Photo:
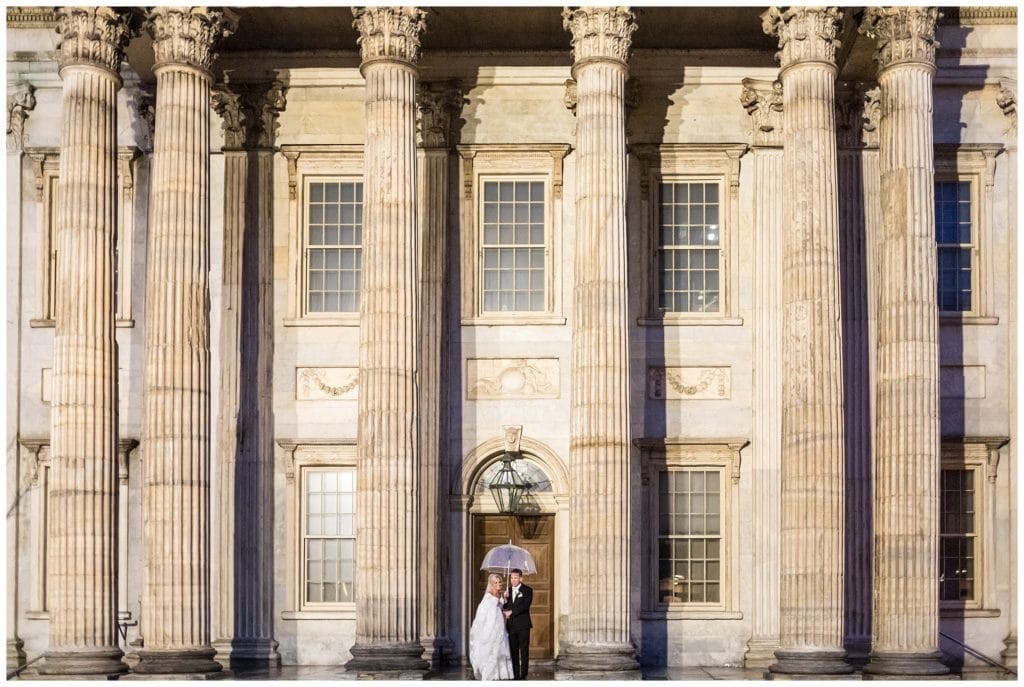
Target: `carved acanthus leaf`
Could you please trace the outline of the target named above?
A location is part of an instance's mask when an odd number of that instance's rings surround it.
[[[426,148],[449,148],[456,143],[457,126],[463,105],[467,102],[457,80],[433,83],[420,83],[418,87],[417,100],[417,126],[418,144]]]
[[[137,33],[139,22],[138,16],[135,12],[106,7],[82,7],[64,6],[57,10],[57,32],[62,36],[58,47],[60,68],[78,64],[96,67],[118,74],[124,55],[123,51],[130,38]]]
[[[1000,90],[996,102],[1003,112],[1010,120],[1012,130],[1015,131],[1017,127],[1016,96],[1016,79],[1006,78],[1001,78],[999,82]]]
[[[234,33],[237,27],[238,15],[230,9],[201,7],[154,7],[146,21],[146,27],[152,36],[156,70],[167,64],[183,64],[209,72],[216,57],[214,49],[221,39]]]
[[[353,26],[359,34],[358,41],[363,61],[385,58],[399,60],[412,64],[418,62],[421,36],[426,27],[426,11],[415,7],[358,7],[352,9],[354,17]]]
[[[770,82],[748,78],[742,80],[743,88],[740,99],[741,104],[751,118],[752,143],[759,146],[782,145],[783,115],[783,87],[781,82],[777,80]]]
[[[286,107],[285,88],[282,82],[275,80],[267,82],[219,84],[211,94],[213,107],[222,118],[225,137],[225,148],[268,148],[273,146],[278,125],[277,120],[278,114]]]
[[[763,31],[767,34],[775,36],[779,39],[779,50],[775,55],[783,68],[795,63],[807,61],[835,63],[836,55],[840,47],[840,42],[837,37],[841,27],[842,13],[837,7],[791,7],[781,10],[776,7],[771,7],[761,15]]]
[[[630,56],[632,37],[637,28],[633,11],[627,7],[580,7],[563,9],[563,28],[572,33],[573,56],[576,63],[591,59],[611,59],[627,64]]]
[[[858,31],[876,40],[877,45],[875,56],[881,69],[900,63],[916,62],[934,65],[936,49],[939,45],[935,38],[935,26],[939,16],[937,7],[869,7],[865,13]]]
[[[842,148],[858,148],[868,146],[878,146],[878,121],[880,110],[880,91],[879,87],[869,88],[862,82],[842,82],[837,85],[835,101],[836,113],[836,127],[837,145]]]
[[[21,81],[14,85],[8,94],[7,151],[16,151],[24,148],[24,125],[30,111],[34,109],[36,102],[34,94],[35,88],[29,82]]]

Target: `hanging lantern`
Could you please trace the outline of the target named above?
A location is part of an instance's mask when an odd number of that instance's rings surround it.
[[[489,488],[500,512],[506,514],[512,514],[518,511],[520,499],[528,487],[520,475],[515,470],[511,464],[516,454],[505,452],[502,459],[502,467],[491,482]]]

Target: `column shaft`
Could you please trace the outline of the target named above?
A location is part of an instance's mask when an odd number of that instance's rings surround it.
[[[116,144],[116,94],[119,88],[120,40],[103,44],[92,32],[126,36],[126,28],[108,8],[63,9],[59,22],[62,40],[63,115],[60,166],[60,203],[57,213],[57,248],[49,505],[47,570],[50,599],[49,645],[41,674],[113,674],[126,672],[117,635],[117,508],[118,471],[117,354],[115,338]],[[87,50],[79,50],[84,42],[108,51],[108,59],[100,65]]]
[[[934,51],[900,35],[907,22],[922,21],[927,31],[934,32],[935,11],[923,7],[870,11],[865,20],[872,34],[879,36],[881,107],[879,162],[883,227],[878,254],[878,323],[874,489],[874,598],[871,660],[865,671],[878,674],[940,675],[949,671],[938,659],[938,588],[937,583],[940,456],[937,267],[934,209],[934,171],[932,121]]]
[[[839,253],[834,87],[835,73],[834,51],[839,12],[833,8],[819,9],[793,8],[780,12],[773,8],[764,14],[766,27],[780,36],[783,93],[784,143],[784,229],[782,265],[783,324],[781,516],[780,645],[773,673],[849,673],[853,669],[843,660],[844,564],[844,460],[842,350],[840,326]]]
[[[421,279],[416,167],[415,100],[417,80],[414,48],[395,55],[396,44],[417,43],[423,15],[413,8],[368,8],[354,10],[363,56],[362,72],[365,79],[364,218],[361,284],[357,458],[360,470],[357,478],[356,639],[348,669],[356,671],[424,671],[429,665],[422,658],[419,621],[422,600],[420,551],[421,459],[417,377],[421,331],[420,297]]]
[[[569,580],[570,622],[559,665],[568,670],[630,671],[638,668],[630,638],[630,446],[628,314],[627,285],[625,87],[630,36],[635,27],[630,11],[619,8],[565,10],[565,27],[573,32],[575,57],[573,75],[577,82],[577,175],[569,467],[570,475],[571,540]],[[610,43],[624,38],[625,46],[616,53]]]

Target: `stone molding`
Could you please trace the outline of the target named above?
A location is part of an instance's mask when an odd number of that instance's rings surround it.
[[[999,80],[1000,91],[996,103],[1002,110],[1004,115],[1010,119],[1010,130],[1015,132],[1017,127],[1016,96],[1016,78],[1002,77]]]
[[[763,31],[767,34],[775,36],[779,39],[779,51],[774,55],[784,69],[799,62],[824,62],[834,65],[840,42],[837,36],[841,28],[842,12],[836,7],[811,8],[807,7],[792,7],[782,10],[773,6],[761,15]]]
[[[61,69],[74,65],[85,65],[100,68],[118,75],[128,41],[137,31],[137,18],[134,13],[107,7],[78,7],[64,6],[57,10],[57,32],[62,36],[58,46],[58,58]]]
[[[875,56],[880,71],[896,64],[909,63],[919,63],[934,66],[936,49],[939,45],[935,38],[935,28],[938,17],[938,9],[934,7],[870,7],[866,10],[858,31],[877,41]]]
[[[54,28],[57,22],[57,10],[53,7],[16,6],[7,8],[6,15],[7,29],[43,28],[47,29]]]
[[[222,118],[222,128],[224,132],[224,149],[273,148],[278,126],[278,116],[286,107],[286,87],[280,80],[260,82],[244,83],[223,83],[216,86],[211,95],[211,103],[214,109]]]
[[[390,59],[405,62],[414,65],[418,61],[420,49],[420,37],[426,28],[426,12],[418,7],[359,7],[351,9],[354,17],[353,26],[360,35],[357,40],[363,62],[379,59]]]
[[[24,126],[30,111],[34,109],[36,102],[34,92],[36,88],[26,81],[20,81],[9,88],[8,97],[7,150],[11,152],[23,150],[24,144]]]
[[[216,58],[214,48],[221,39],[235,32],[239,16],[231,10],[202,7],[154,7],[145,21],[145,27],[152,36],[155,59],[154,71],[168,64],[187,65],[209,73]]]
[[[743,88],[740,99],[741,104],[750,116],[752,146],[781,146],[783,142],[783,87],[781,81],[777,80],[771,82],[764,80],[744,78],[742,82]]]
[[[670,367],[650,366],[647,375],[648,400],[693,400],[702,399],[725,400],[731,398],[731,368],[726,366],[718,367]]]
[[[969,7],[948,7],[940,14],[938,23],[945,25],[958,25],[962,26],[996,24],[1015,24],[1017,17],[1017,10],[1015,6],[973,6]]]
[[[422,82],[418,84],[416,104],[417,110],[417,118],[416,125],[418,146],[423,148],[448,149],[457,143],[458,122],[463,107],[468,101],[464,96],[464,92],[457,80],[434,82]]]
[[[835,103],[837,148],[852,148],[877,147],[879,140],[879,127],[881,93],[879,87],[861,82],[837,82],[836,87]]]
[[[358,367],[296,367],[296,400],[354,400],[358,397],[359,371]]]
[[[627,65],[630,55],[632,33],[638,28],[634,18],[634,12],[627,7],[594,7],[564,8],[562,13],[564,29],[572,33],[572,51],[575,64],[594,59],[607,60],[614,60]]]

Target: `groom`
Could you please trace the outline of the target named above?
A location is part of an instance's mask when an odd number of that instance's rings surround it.
[[[514,680],[525,680],[528,675],[530,635],[532,624],[530,612],[533,596],[532,588],[522,583],[522,569],[512,569],[509,580],[510,589],[505,592],[506,600],[503,605],[513,670]]]

